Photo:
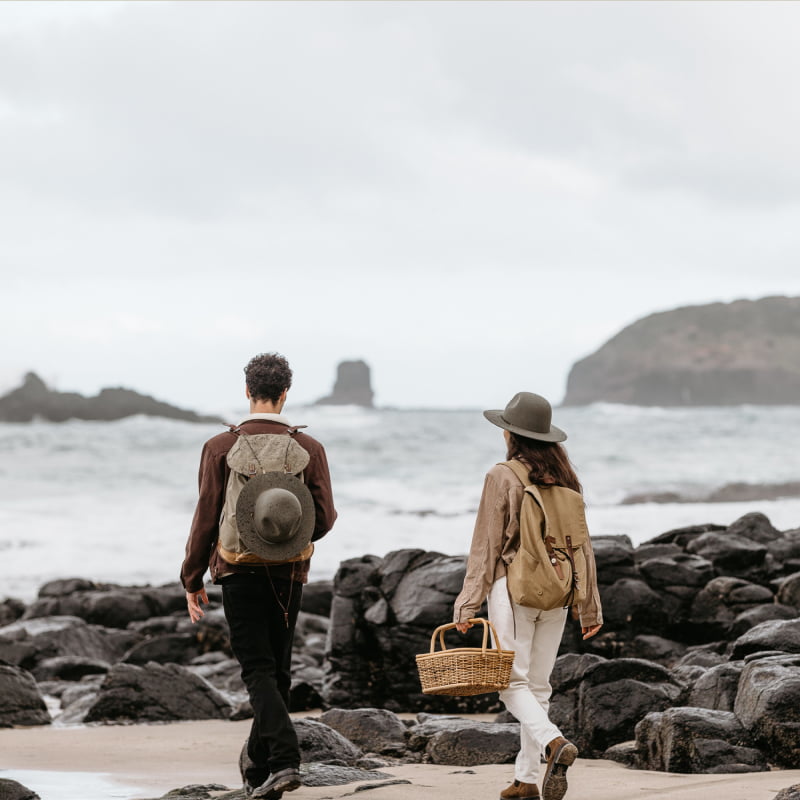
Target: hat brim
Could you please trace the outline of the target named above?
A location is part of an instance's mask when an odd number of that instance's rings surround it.
[[[241,490],[236,506],[236,522],[240,540],[251,553],[266,560],[279,561],[289,560],[300,554],[309,545],[315,526],[315,509],[312,496],[307,486],[294,475],[276,472],[269,472],[252,476]],[[269,488],[281,488],[292,492],[299,500],[302,511],[300,527],[294,536],[287,541],[275,543],[267,541],[261,537],[254,524],[254,513],[256,500],[261,493]]]
[[[509,423],[503,417],[503,410],[487,410],[483,412],[484,417],[493,424],[499,427],[519,435],[536,440],[553,443],[565,441],[568,435],[561,429],[556,426],[551,424],[549,433],[528,430]]]

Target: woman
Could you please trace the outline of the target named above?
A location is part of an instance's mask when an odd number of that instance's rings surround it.
[[[577,749],[547,717],[551,688],[548,680],[557,656],[568,609],[540,610],[512,602],[505,574],[519,547],[520,536],[519,513],[525,487],[510,467],[498,463],[487,473],[477,517],[463,587],[454,605],[454,621],[464,634],[487,596],[489,616],[503,648],[516,651],[509,688],[499,693],[505,707],[520,721],[521,747],[515,763],[515,781],[500,794],[501,800],[532,800],[539,797],[537,782],[542,753],[547,761],[542,787],[543,800],[561,800],[567,789],[566,771],[578,755]],[[579,516],[583,520],[583,502],[581,485],[560,442],[566,440],[566,433],[551,424],[552,409],[545,397],[523,391],[514,396],[504,410],[484,411],[486,419],[504,429],[508,458],[520,461],[529,472],[529,482],[538,485],[549,520],[554,514]],[[584,640],[594,636],[603,625],[593,553],[588,539],[584,549],[586,558],[585,599],[577,606]]]

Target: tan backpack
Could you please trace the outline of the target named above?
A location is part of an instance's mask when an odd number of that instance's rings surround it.
[[[583,498],[579,493],[562,486],[540,487],[530,483],[528,469],[518,460],[501,462],[513,471],[525,488],[519,513],[520,531],[520,547],[507,571],[508,586],[513,602],[523,606],[547,610],[579,604],[586,598],[587,569],[584,548],[589,536],[584,510]]]
[[[228,453],[226,460],[230,471],[226,487],[223,507],[219,523],[218,552],[225,561],[234,564],[277,564],[303,560],[311,557],[314,547],[312,542],[297,556],[286,561],[268,561],[249,551],[240,537],[236,519],[237,500],[250,477],[263,472],[278,472],[295,476],[302,480],[303,471],[310,461],[310,454],[292,437],[297,428],[289,428],[286,434],[246,434],[231,425],[231,432],[237,434],[238,438]]]

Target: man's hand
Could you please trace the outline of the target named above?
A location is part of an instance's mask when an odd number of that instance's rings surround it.
[[[589,639],[599,632],[603,624],[598,624],[591,626],[586,626],[582,627],[583,640]]]
[[[196,592],[186,592],[186,596],[189,615],[192,623],[197,623],[205,614],[200,605],[201,602],[208,604],[209,602],[205,589],[203,588]]]

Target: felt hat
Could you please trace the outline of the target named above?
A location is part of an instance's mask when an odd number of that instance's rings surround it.
[[[567,439],[567,435],[563,430],[551,424],[552,410],[550,403],[542,396],[528,392],[518,392],[509,402],[503,410],[487,410],[482,413],[492,423],[513,433],[529,438],[546,442],[560,442]]]
[[[311,494],[307,486],[294,475],[280,472],[268,472],[252,476],[241,490],[236,506],[236,520],[240,539],[250,552],[266,560],[279,561],[289,560],[300,554],[311,540],[315,524],[315,509]]]

